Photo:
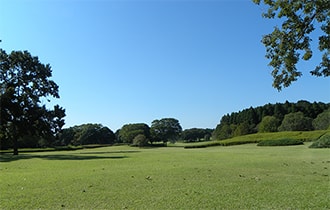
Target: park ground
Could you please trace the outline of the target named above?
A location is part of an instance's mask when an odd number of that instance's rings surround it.
[[[147,148],[143,149],[126,146],[117,146],[71,151],[39,152],[23,153],[16,157],[9,154],[2,154],[0,165],[0,209],[173,209],[330,209],[329,195],[330,189],[330,149],[309,149],[310,142],[303,145],[280,147],[259,147],[254,144],[250,144],[226,147],[213,147],[194,149],[185,149],[180,145],[158,148]]]

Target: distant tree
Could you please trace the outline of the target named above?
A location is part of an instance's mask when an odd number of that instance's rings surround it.
[[[244,123],[240,123],[236,128],[233,133],[233,136],[238,136],[245,135],[250,133],[250,127],[248,123],[249,122],[242,122]]]
[[[158,120],[154,120],[150,128],[151,138],[155,141],[162,141],[165,143],[169,141],[173,143],[178,139],[182,131],[182,128],[178,120],[173,118],[165,118]]]
[[[325,130],[330,128],[330,109],[329,109],[325,111],[320,114],[314,119],[312,123],[315,130]]]
[[[150,135],[150,128],[147,124],[141,123],[136,123],[132,124],[127,124],[122,127],[119,132],[119,136],[120,140],[124,143],[131,144],[133,143],[133,140],[137,135],[142,134],[148,139],[149,139]]]
[[[59,132],[64,124],[65,110],[57,105],[51,110],[46,108],[46,106],[41,102],[45,100],[50,101],[49,97],[59,98],[58,89],[58,85],[53,81],[49,79],[52,75],[52,71],[49,64],[44,65],[39,61],[38,57],[33,56],[27,51],[14,51],[8,54],[0,48],[0,99],[1,109],[0,117],[0,132],[2,133],[1,142],[6,141],[10,141],[14,150],[14,155],[18,155],[18,140],[30,136],[40,137],[50,141],[54,140],[54,135]]]
[[[226,124],[220,124],[222,123],[218,124],[212,135],[213,139],[217,139],[220,140],[230,138],[232,135],[232,130],[230,125]]]
[[[238,128],[240,130],[235,131],[240,124],[248,122],[249,128],[249,133],[254,133],[258,131],[258,125],[262,122],[263,117],[268,116],[273,116],[277,118],[281,123],[283,120],[285,115],[289,113],[299,112],[303,112],[305,117],[314,119],[317,115],[321,113],[325,110],[330,108],[330,104],[328,103],[317,102],[311,103],[307,101],[301,100],[296,103],[292,103],[287,101],[285,103],[267,104],[253,108],[244,109],[238,112],[232,112],[231,114],[227,114],[222,117],[220,121],[212,135],[214,139],[226,139],[239,134],[242,127]]]
[[[307,61],[312,57],[313,53],[311,47],[311,39],[310,34],[318,27],[319,40],[318,43],[318,50],[324,54],[319,65],[315,67],[315,69],[310,71],[311,75],[328,77],[330,74],[330,60],[329,56],[330,44],[330,0],[298,0],[294,1],[272,0],[253,0],[254,3],[258,4],[262,3],[268,6],[268,11],[263,13],[263,17],[271,19],[276,17],[283,20],[281,28],[276,26],[273,32],[270,34],[263,36],[262,42],[267,48],[266,58],[270,59],[269,65],[273,67],[272,75],[274,79],[273,86],[280,91],[284,87],[288,87],[292,82],[302,75],[302,72],[298,71],[296,65],[300,58]]]
[[[296,112],[294,113],[290,113],[286,115],[285,116],[279,128],[277,129],[280,131],[306,131],[311,130],[313,129],[312,124],[312,119],[304,116],[305,115],[301,112]]]
[[[76,127],[72,127],[63,129],[62,130],[58,135],[58,136],[56,144],[58,146],[66,146],[72,144],[75,138],[76,132],[77,134],[77,129],[74,128]]]
[[[212,134],[213,130],[211,129],[193,128],[189,129],[186,129],[182,131],[181,135],[181,139],[187,141],[187,142],[191,142],[200,141],[201,139],[205,139],[203,138],[208,135],[210,136]],[[210,138],[209,136],[208,138]]]
[[[94,124],[88,123],[90,124],[84,124],[64,129],[63,130],[59,135],[59,145],[63,146],[72,145],[79,146],[77,145],[98,144],[113,144],[115,141],[115,135],[108,127],[104,126],[101,124]]]
[[[102,126],[104,125],[98,124],[86,124],[81,126],[82,128],[80,135],[79,141],[81,145],[94,144],[113,144],[115,140],[115,136],[113,132],[107,127]]]
[[[138,135],[134,137],[132,145],[135,146],[141,147],[146,146],[148,145],[148,141],[149,141],[146,137],[146,136],[142,134],[138,134]]]
[[[119,134],[120,130],[121,129],[117,129],[115,133],[115,138],[116,136],[115,143],[123,143],[120,137],[120,132]]]
[[[272,116],[265,116],[262,120],[260,124],[258,126],[258,131],[262,133],[267,132],[274,132],[278,131],[278,127],[280,123],[280,122],[276,117]]]

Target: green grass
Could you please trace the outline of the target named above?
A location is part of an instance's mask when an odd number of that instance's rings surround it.
[[[329,181],[330,157],[328,149],[309,149],[307,145],[303,145],[288,147],[258,147],[254,144],[231,147],[212,147],[200,149],[189,150],[178,147],[140,149],[126,146],[121,146],[87,149],[72,151],[62,151],[35,153],[25,153],[15,157],[9,154],[2,154],[0,165],[0,209],[329,209]]]
[[[264,140],[271,140],[290,139],[299,140],[305,142],[314,141],[318,139],[321,136],[330,131],[322,130],[317,130],[315,131],[287,131],[283,132],[265,133],[259,133],[241,136],[235,137],[230,139],[219,141],[224,145],[234,145],[248,143],[257,143]]]
[[[289,139],[301,141],[305,142],[314,141],[316,140],[326,133],[330,133],[330,130],[318,130],[314,131],[288,131],[284,132],[262,133],[258,133],[241,136],[234,137],[229,139],[212,141],[207,142],[189,143],[185,144],[184,147],[188,149],[191,148],[203,148],[215,146],[225,146],[240,145],[245,144],[258,143],[262,141],[271,140],[276,140]]]

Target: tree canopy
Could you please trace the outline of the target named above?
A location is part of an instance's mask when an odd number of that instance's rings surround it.
[[[150,129],[151,138],[155,141],[162,141],[165,143],[169,141],[173,143],[177,140],[180,135],[182,131],[182,128],[178,120],[173,118],[164,118],[162,119],[153,121],[151,126]]]
[[[36,56],[32,56],[28,51],[14,51],[8,54],[0,48],[0,104],[1,108],[0,123],[1,141],[9,145],[11,144],[14,149],[14,154],[18,155],[18,140],[27,136],[34,136],[43,137],[46,139],[54,139],[54,135],[59,132],[64,124],[65,111],[62,107],[55,105],[53,110],[48,109],[42,102],[45,100],[50,101],[50,97],[59,98],[58,86],[54,81],[49,79],[52,75],[52,71],[49,64],[42,64]]]
[[[150,136],[150,129],[148,125],[144,123],[135,123],[131,124],[127,124],[122,127],[119,131],[119,138],[123,143],[132,144],[135,137],[140,134],[145,136],[145,137],[147,140]]]
[[[272,0],[254,0],[252,1],[258,5],[262,3],[268,6],[267,12],[263,13],[263,17],[271,19],[276,17],[283,20],[281,27],[275,26],[274,31],[271,33],[263,36],[262,42],[266,47],[266,58],[270,59],[269,65],[273,68],[272,73],[273,79],[273,86],[280,91],[284,87],[288,87],[294,81],[303,74],[298,70],[296,65],[300,59],[306,60],[310,60],[313,55],[311,44],[312,42],[311,33],[316,29],[319,34],[318,41],[318,49],[322,54],[322,59],[319,64],[315,68],[310,70],[311,75],[328,77],[330,74],[330,17],[330,0],[304,0],[294,1]]]
[[[84,124],[63,129],[59,135],[58,136],[57,146],[65,146],[72,145],[76,146],[80,145],[97,144],[113,144],[115,141],[115,134],[108,127],[104,126],[101,124],[95,124],[87,123],[89,124]]]
[[[293,103],[286,101],[285,103],[267,104],[263,106],[252,107],[236,112],[222,116],[220,121],[212,135],[214,139],[224,139],[239,135],[260,132],[273,132],[278,131],[280,125],[288,114],[300,112],[304,115],[298,114],[307,123],[303,126],[297,126],[293,129],[310,130],[329,127],[329,121],[326,113],[322,114],[320,113],[326,112],[330,107],[330,103],[314,102],[312,103],[302,100],[295,103]],[[287,130],[289,126],[294,127],[294,125],[287,125],[295,122],[288,120],[286,124],[280,128],[286,130]],[[314,118],[313,125],[309,122]]]
[[[209,129],[195,128],[189,128],[191,129],[186,129],[182,131],[181,135],[181,139],[187,142],[191,142],[200,141],[201,139],[208,140],[210,139],[208,138],[212,135],[213,129]]]

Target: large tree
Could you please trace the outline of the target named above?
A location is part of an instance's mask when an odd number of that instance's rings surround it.
[[[112,130],[111,131],[108,127],[101,125],[103,124],[97,124],[87,123],[89,124],[84,124],[64,129],[61,132],[58,136],[58,140],[57,145],[62,146],[72,145],[79,146],[77,145],[99,144],[113,144],[115,141],[115,135]]]
[[[134,123],[132,124],[126,124],[120,129],[119,133],[119,137],[121,141],[128,144],[132,144],[135,137],[140,134],[145,136],[147,140],[150,136],[150,129],[148,125],[144,123]]]
[[[318,49],[322,54],[322,59],[319,64],[315,68],[310,70],[311,75],[328,77],[330,74],[330,17],[330,0],[253,0],[254,3],[258,4],[262,3],[268,6],[267,12],[263,13],[263,17],[271,19],[276,17],[283,20],[281,27],[276,26],[273,32],[262,37],[262,42],[266,47],[266,58],[270,59],[269,65],[273,68],[272,75],[274,79],[273,86],[279,90],[290,85],[294,81],[303,74],[297,69],[296,65],[301,58],[304,60],[310,60],[313,54],[311,46],[312,41],[311,34],[316,28],[318,35]]]
[[[290,113],[284,116],[284,118],[281,124],[278,129],[280,131],[306,131],[313,130],[312,121],[312,119],[308,117],[305,117],[303,113],[301,112],[296,112],[294,113]]]
[[[173,118],[164,118],[162,119],[153,121],[151,126],[150,129],[151,138],[155,141],[162,141],[165,143],[169,141],[173,143],[177,140],[180,135],[182,131],[182,128],[178,120]]]
[[[43,101],[50,101],[50,97],[59,98],[58,89],[58,85],[53,81],[49,79],[52,75],[51,66],[42,64],[36,56],[32,56],[28,51],[14,51],[8,54],[0,48],[0,109],[1,107],[0,125],[1,141],[11,142],[14,151],[14,155],[18,155],[18,139],[28,136],[35,136],[42,137],[46,139],[52,139],[57,132],[59,132],[64,124],[65,110],[56,104],[52,110],[47,108]]]

